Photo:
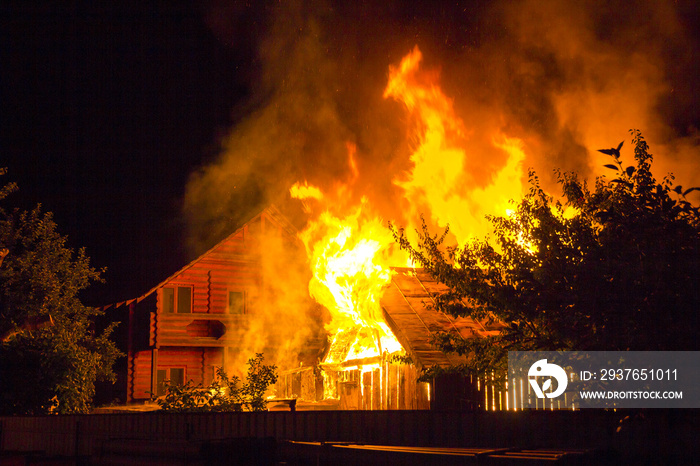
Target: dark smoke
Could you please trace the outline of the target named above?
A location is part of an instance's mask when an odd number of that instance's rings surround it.
[[[210,0],[205,17],[221,42],[250,53],[250,103],[222,142],[220,158],[191,176],[184,203],[196,249],[212,243],[270,203],[285,204],[290,184],[305,180],[326,190],[351,179],[346,143],[356,145],[359,172],[349,204],[366,195],[386,219],[395,218],[402,193],[391,181],[410,168],[409,155],[416,142],[407,136],[405,111],[399,103],[382,98],[389,65],[395,64],[417,44],[423,52],[425,69],[439,69],[442,89],[452,98],[465,127],[473,129],[467,140],[471,180],[483,180],[504,161],[490,139],[494,129],[524,140],[527,156],[526,167],[533,167],[550,184],[552,169],[574,170],[585,176],[596,176],[603,161],[594,151],[629,139],[628,129],[640,128],[652,147],[659,176],[673,170],[684,185],[700,182],[698,122],[698,4],[691,1],[598,2],[594,1],[434,2],[345,2],[339,1],[245,2]]]

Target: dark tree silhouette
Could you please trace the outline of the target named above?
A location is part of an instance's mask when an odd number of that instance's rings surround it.
[[[0,414],[82,413],[89,412],[97,381],[115,379],[111,367],[120,354],[115,345],[109,338],[113,325],[100,334],[94,331],[93,320],[102,313],[81,303],[79,293],[95,280],[100,280],[100,272],[90,266],[88,257],[83,249],[76,252],[66,247],[66,238],[60,235],[50,213],[43,213],[39,206],[30,211],[0,209],[0,245],[4,259],[0,268],[0,394]],[[10,183],[0,190],[0,201],[17,187]]]
[[[501,322],[504,329],[495,337],[465,339],[442,333],[433,342],[444,350],[468,355],[468,363],[456,369],[479,374],[505,370],[508,351],[551,350],[697,350],[698,312],[700,305],[700,212],[684,197],[698,188],[685,189],[675,185],[671,174],[658,183],[651,171],[652,156],[640,131],[632,130],[635,164],[623,168],[620,150],[622,146],[600,151],[612,157],[611,164],[605,165],[613,174],[613,178],[599,177],[592,190],[573,173],[556,173],[564,195],[558,201],[542,189],[534,172],[530,172],[530,189],[509,217],[489,217],[493,227],[493,237],[473,241],[460,248],[443,248],[444,236],[431,236],[424,225],[416,246],[409,242],[402,229],[395,230],[396,240],[419,264],[450,290],[437,297],[437,308],[449,314]]]

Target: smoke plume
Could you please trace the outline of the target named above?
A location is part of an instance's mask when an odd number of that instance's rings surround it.
[[[256,243],[251,243],[251,247],[259,251],[261,279],[257,286],[248,290],[248,306],[250,310],[240,327],[231,329],[236,335],[237,346],[227,354],[226,369],[229,375],[245,376],[247,360],[258,353],[264,353],[265,364],[274,364],[283,369],[298,367],[300,363],[310,366],[318,362],[325,344],[325,334],[323,330],[324,311],[310,297],[308,291],[310,272],[306,265],[305,252],[289,238],[276,231],[263,233]]]
[[[531,0],[485,4],[475,1],[436,5],[419,2],[263,2],[255,6],[242,2],[215,0],[210,3],[207,17],[217,36],[233,47],[255,46],[250,104],[223,141],[219,158],[192,175],[186,190],[185,211],[190,221],[194,248],[201,250],[270,203],[286,204],[289,186],[301,180],[327,190],[354,177],[348,162],[348,143],[354,145],[357,175],[347,201],[350,205],[364,195],[384,218],[403,221],[395,206],[405,205],[403,190],[394,183],[412,169],[411,153],[417,142],[408,130],[411,120],[402,103],[383,97],[389,66],[395,65],[417,44],[423,53],[422,69],[439,75],[438,81],[466,129],[462,143],[467,158],[465,182],[486,183],[507,159],[493,143],[493,134],[500,133],[523,140],[524,170],[533,166],[546,183],[551,183],[554,167],[593,178],[606,157],[595,151],[629,139],[628,129],[640,128],[654,151],[657,175],[674,171],[683,185],[700,182],[697,91],[699,36],[692,20],[697,20],[698,8],[690,1],[607,2],[579,1],[542,2]]]

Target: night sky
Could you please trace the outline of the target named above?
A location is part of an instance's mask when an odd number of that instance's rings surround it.
[[[189,258],[184,247],[181,201],[188,175],[216,151],[216,136],[231,125],[233,109],[247,96],[247,74],[252,67],[252,48],[243,43],[234,48],[221,43],[204,23],[202,13],[186,1],[158,2],[145,1],[93,2],[53,2],[2,2],[1,60],[2,104],[2,165],[9,168],[3,181],[17,181],[21,190],[6,201],[6,205],[30,208],[40,202],[44,210],[53,212],[60,231],[68,236],[70,247],[86,247],[94,267],[107,267],[106,285],[95,285],[88,296],[96,304],[138,296],[186,263]]]
[[[570,84],[584,66],[577,62],[566,63],[546,47],[527,40],[527,27],[547,27],[540,20],[518,23],[507,2],[465,1],[443,2],[310,2],[168,1],[61,2],[39,1],[4,1],[0,7],[0,165],[9,168],[3,182],[16,181],[21,189],[4,203],[29,209],[38,203],[51,213],[72,248],[85,247],[95,267],[107,267],[106,284],[93,286],[85,296],[89,304],[99,305],[139,296],[192,259],[196,250],[187,245],[192,230],[208,223],[192,221],[192,211],[204,210],[207,202],[185,200],[194,172],[206,183],[208,170],[224,159],[221,141],[237,127],[270,127],[260,115],[286,98],[285,93],[305,94],[307,110],[288,119],[303,127],[297,131],[317,144],[300,144],[279,156],[257,158],[252,168],[272,174],[264,181],[252,181],[248,172],[232,176],[233,183],[248,180],[244,195],[237,192],[220,201],[231,229],[286,188],[292,180],[313,176],[319,165],[333,176],[343,170],[326,161],[305,166],[301,161],[318,160],[318,147],[323,147],[325,126],[316,123],[314,112],[329,101],[339,124],[330,131],[356,141],[361,157],[375,164],[396,164],[378,155],[384,147],[370,148],[369,140],[394,141],[399,129],[366,124],[371,112],[380,124],[387,109],[367,110],[385,84],[387,69],[418,43],[432,66],[440,66],[448,94],[455,96],[455,106],[501,107],[508,127],[538,141],[564,169],[584,167],[557,154],[582,152],[578,130],[552,118],[554,96],[579,84]],[[627,2],[581,2],[595,44],[611,45],[611,56],[630,57],[626,50],[641,50],[659,59],[658,101],[643,121],[664,122],[650,133],[669,145],[697,155],[699,118],[698,104],[698,7],[696,1],[679,1],[658,13],[654,1],[631,5]],[[691,173],[700,166],[693,155],[682,161]],[[516,78],[523,69],[536,70],[529,81]],[[629,64],[621,62],[609,75],[622,74]],[[286,123],[286,134],[296,134],[294,125]],[[511,2],[526,7],[540,2]],[[335,150],[334,142],[326,144],[329,154]],[[217,203],[222,191],[211,190]],[[667,20],[671,9],[679,20]],[[294,64],[284,61],[299,54]],[[605,87],[604,79],[591,85]],[[508,41],[519,36],[516,47]]]

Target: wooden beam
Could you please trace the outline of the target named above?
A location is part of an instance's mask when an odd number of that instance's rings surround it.
[[[157,377],[158,355],[158,349],[154,347],[151,351],[151,394],[155,395],[157,392]]]

